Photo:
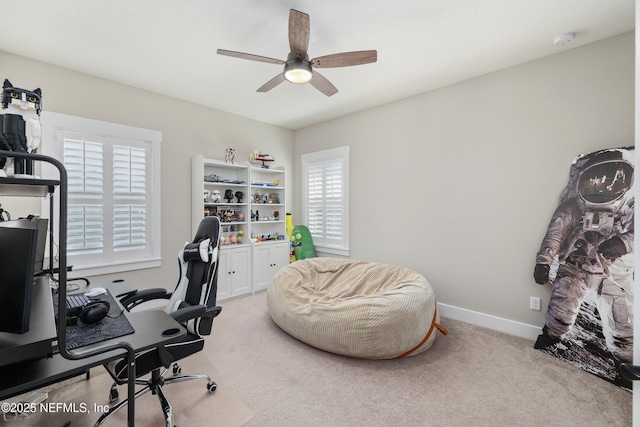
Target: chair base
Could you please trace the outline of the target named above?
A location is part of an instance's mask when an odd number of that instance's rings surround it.
[[[145,386],[135,393],[135,399],[144,394],[150,391],[158,397],[165,419],[165,423],[166,427],[178,427],[174,425],[172,406],[164,395],[163,386],[173,383],[199,379],[207,381],[207,389],[211,394],[217,389],[217,385],[208,375],[202,374],[179,375],[167,378],[163,377],[169,369],[165,369],[161,374],[159,369],[152,371],[150,379],[136,379],[136,384]],[[93,427],[98,427],[114,413],[129,403],[127,398],[112,406],[96,422]],[[114,383],[110,391],[110,403],[118,399],[117,383]],[[180,373],[181,369],[178,364],[173,364],[173,370],[174,374]]]

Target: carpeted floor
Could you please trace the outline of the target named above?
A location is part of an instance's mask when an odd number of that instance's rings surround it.
[[[176,425],[184,427],[195,426],[221,426],[238,427],[244,424],[253,416],[224,378],[213,366],[203,352],[184,360],[181,364],[184,373],[206,373],[217,383],[218,389],[212,394],[207,391],[206,382],[202,380],[195,380],[172,384],[164,388],[165,393],[173,408]],[[92,369],[91,379],[87,382],[83,375],[65,382],[63,387],[53,386],[49,388],[48,397],[45,403],[52,404],[62,403],[69,404],[75,403],[75,409],[58,409],[54,412],[46,413],[39,410],[34,414],[27,417],[19,417],[7,422],[0,421],[0,425],[37,427],[41,426],[54,427],[91,427],[101,414],[101,405],[108,405],[108,395],[112,382],[111,378],[102,367]],[[157,397],[148,392],[136,400],[136,427],[153,427],[164,426],[164,418]],[[105,427],[127,425],[127,410],[125,406],[104,423]],[[126,397],[126,386],[121,386],[119,390],[122,397]],[[83,405],[88,411],[82,410]]]
[[[223,303],[223,310],[215,325],[215,333],[209,338],[207,351],[213,363],[254,414],[246,427],[293,426],[466,426],[631,426],[632,394],[631,393],[534,349],[531,341],[449,319],[440,320],[450,333],[446,336],[439,334],[433,346],[424,353],[411,358],[395,360],[360,360],[327,353],[300,342],[280,330],[268,316],[265,292]]]
[[[439,335],[434,344],[427,352],[408,359],[378,361],[354,359],[324,352],[304,344],[281,331],[270,319],[266,305],[266,293],[262,293],[222,303],[223,312],[214,322],[214,329],[202,353],[184,360],[183,373],[200,372],[209,374],[220,385],[214,394],[207,393],[204,381],[192,381],[169,385],[165,390],[174,407],[176,423],[181,426],[263,427],[310,426],[334,427],[443,426],[631,426],[632,393],[533,349],[530,341],[450,319],[442,319],[441,323],[450,331],[448,336]],[[89,406],[106,403],[111,379],[98,368],[89,382],[80,377],[49,394],[48,402],[84,402]],[[12,421],[8,426],[91,426],[99,414],[38,414]],[[147,394],[136,402],[136,427],[164,425],[157,397]],[[106,426],[126,426],[126,409],[122,409]]]

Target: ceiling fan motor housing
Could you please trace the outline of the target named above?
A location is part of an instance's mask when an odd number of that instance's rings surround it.
[[[311,64],[308,55],[305,55],[302,59],[299,54],[289,53],[284,67],[283,76],[289,81],[293,83],[305,83],[312,79],[313,75]]]

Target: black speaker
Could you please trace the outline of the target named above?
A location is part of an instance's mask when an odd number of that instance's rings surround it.
[[[36,222],[0,221],[0,331],[21,334],[28,332],[31,307],[31,301],[34,283],[34,269],[36,254],[38,231]]]

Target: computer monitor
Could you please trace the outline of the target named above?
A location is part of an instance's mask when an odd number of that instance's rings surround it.
[[[25,220],[0,221],[0,331],[20,334],[28,332],[31,307],[31,301],[34,279],[34,271],[38,241],[38,222]]]

